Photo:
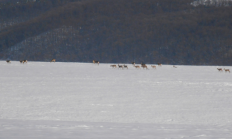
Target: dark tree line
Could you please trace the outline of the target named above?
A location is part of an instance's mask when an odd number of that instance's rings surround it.
[[[19,4],[11,3],[8,7],[1,9],[1,14],[2,20],[9,18],[15,17],[12,7],[17,11],[17,18],[28,16],[29,18],[23,22],[18,23],[4,28],[0,31],[0,59],[12,59],[16,60],[23,59],[44,61],[55,58],[59,61],[69,61],[90,62],[94,59],[104,62],[133,62],[131,61],[151,63],[182,64],[215,65],[232,65],[232,7],[198,6],[191,6],[191,0],[119,0],[115,1],[107,0],[85,0],[81,1],[73,0],[38,0],[35,2],[30,2]]]

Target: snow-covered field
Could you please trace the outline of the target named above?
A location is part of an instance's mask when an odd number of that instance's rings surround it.
[[[110,68],[110,64],[100,64],[99,66],[91,63],[66,63],[58,62],[54,63],[46,62],[29,62],[26,64],[20,64],[17,60],[8,64],[4,61],[0,61],[0,139],[53,139],[57,138],[74,139],[154,139],[176,139],[183,138],[196,139],[203,138],[205,139],[232,138],[232,73],[221,72],[217,71],[218,66],[178,66],[174,68],[170,65],[164,65],[153,70],[149,64],[148,66],[149,70],[141,69],[136,69],[129,63],[129,69],[116,69]],[[223,66],[222,68],[232,68]]]

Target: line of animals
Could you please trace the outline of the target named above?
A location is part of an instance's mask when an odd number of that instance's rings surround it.
[[[218,68],[216,69],[220,72],[223,72],[223,69],[222,68]],[[224,68],[225,73],[226,72],[229,72],[230,74],[230,69],[226,69]]]
[[[134,65],[136,64],[132,62],[132,65],[137,69],[143,68],[144,69],[148,69],[148,66],[146,64],[142,63],[141,62],[141,66],[137,65]],[[119,65],[110,65],[110,67],[114,68],[125,69],[123,68],[128,69],[128,66],[124,64],[125,65],[121,65],[117,64]],[[155,69],[156,69],[156,66],[155,65],[151,65],[152,68]],[[159,63],[158,66],[162,66],[163,65]],[[175,65],[174,67],[176,68]]]
[[[144,69],[148,69],[148,66],[146,64],[142,63],[141,62],[141,66],[137,65],[135,65],[135,62],[130,63],[137,69],[140,69],[140,67]],[[123,68],[128,69],[128,66],[124,64],[125,65],[121,65],[117,64],[119,65],[110,65],[110,67],[115,68],[119,67],[117,68],[120,69],[125,69]],[[98,66],[100,62],[96,60],[93,60],[93,64],[98,64]],[[151,65],[152,68],[155,69],[156,69],[156,66],[155,65]],[[163,65],[161,63],[157,63],[159,64],[157,65],[161,67]],[[173,68],[177,68],[177,67],[173,65]]]
[[[140,67],[144,69],[148,69],[148,66],[146,64],[142,63],[141,62],[141,66],[135,65],[135,62],[130,63],[134,65],[133,66],[137,69],[140,69]],[[124,64],[125,65],[121,65],[117,64],[119,65],[110,65],[110,67],[115,68],[119,67],[117,68],[121,69],[125,69],[124,68],[128,69],[128,66]],[[20,63],[24,63],[22,64],[29,62],[26,60],[20,60]],[[94,65],[95,64],[98,64],[98,66],[100,62],[96,60],[93,60]],[[216,69],[220,72],[223,72],[223,69],[222,68],[218,68]],[[225,69],[224,67],[224,71],[227,72],[231,73],[230,72],[230,69]],[[156,69],[156,66],[155,65],[151,65],[152,68],[155,69]],[[49,62],[55,62],[56,60],[57,59],[53,59]],[[11,63],[11,62],[10,60],[6,60],[7,63]],[[158,66],[162,66],[162,64],[160,63],[158,63]],[[177,67],[173,65],[173,68],[177,68]]]
[[[25,63],[29,62],[26,60],[20,60],[19,62],[24,64]],[[55,62],[57,60],[53,59],[49,62]],[[10,60],[6,60],[7,63],[11,63],[11,61]]]
[[[148,69],[148,66],[146,64],[142,63],[141,62],[141,66],[135,65],[135,62],[130,63],[134,65],[133,66],[137,69],[140,69],[140,67],[144,69]],[[128,69],[128,66],[124,64],[125,65],[121,65],[117,64],[119,65],[111,65],[109,66],[113,68],[124,69],[124,68]],[[99,61],[93,60],[94,65],[95,64],[98,64],[98,66],[100,62]],[[230,74],[230,69],[225,69],[224,67],[224,71],[226,72],[229,72]],[[218,71],[223,72],[223,69],[221,68],[217,68]],[[156,69],[156,66],[155,65],[151,65],[152,68],[155,69]],[[160,63],[158,63],[158,66],[162,66],[162,64]],[[173,68],[177,68],[174,64],[173,67]]]
[[[23,63],[27,63],[27,60],[20,60],[19,62],[25,64]],[[11,63],[11,61],[10,60],[6,60],[7,63]]]

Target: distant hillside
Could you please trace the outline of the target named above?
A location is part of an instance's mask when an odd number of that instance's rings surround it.
[[[136,62],[155,63],[159,62],[169,64],[186,64],[209,65],[232,65],[232,8],[228,6],[227,7],[205,6],[195,6],[191,5],[192,0],[118,0],[114,1],[104,0],[62,0],[58,1],[38,0],[35,2],[31,2],[19,4],[11,4],[9,7],[1,8],[1,23],[8,21],[16,21],[11,24],[6,26],[2,26],[0,33],[0,58],[16,60],[25,59],[37,61],[47,61],[55,57],[59,61],[69,61],[90,62],[94,59],[104,62],[118,62],[122,63],[135,61]]]
[[[231,6],[232,2],[231,4],[232,0],[196,0],[190,4],[194,5],[193,6],[205,5],[206,6]]]

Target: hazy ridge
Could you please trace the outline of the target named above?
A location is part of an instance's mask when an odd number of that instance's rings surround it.
[[[193,6],[191,0],[130,0],[126,1],[120,0],[115,1],[103,0],[97,0],[79,1],[75,0],[59,1],[38,0],[35,2],[22,2],[18,4],[9,4],[9,7],[1,6],[1,11],[0,52],[0,58],[16,60],[25,59],[37,61],[47,61],[55,57],[59,61],[69,61],[90,62],[94,59],[104,62],[121,62],[128,63],[133,61],[149,63],[184,64],[217,65],[231,65],[232,59],[232,10],[230,6],[207,6],[205,5]]]

